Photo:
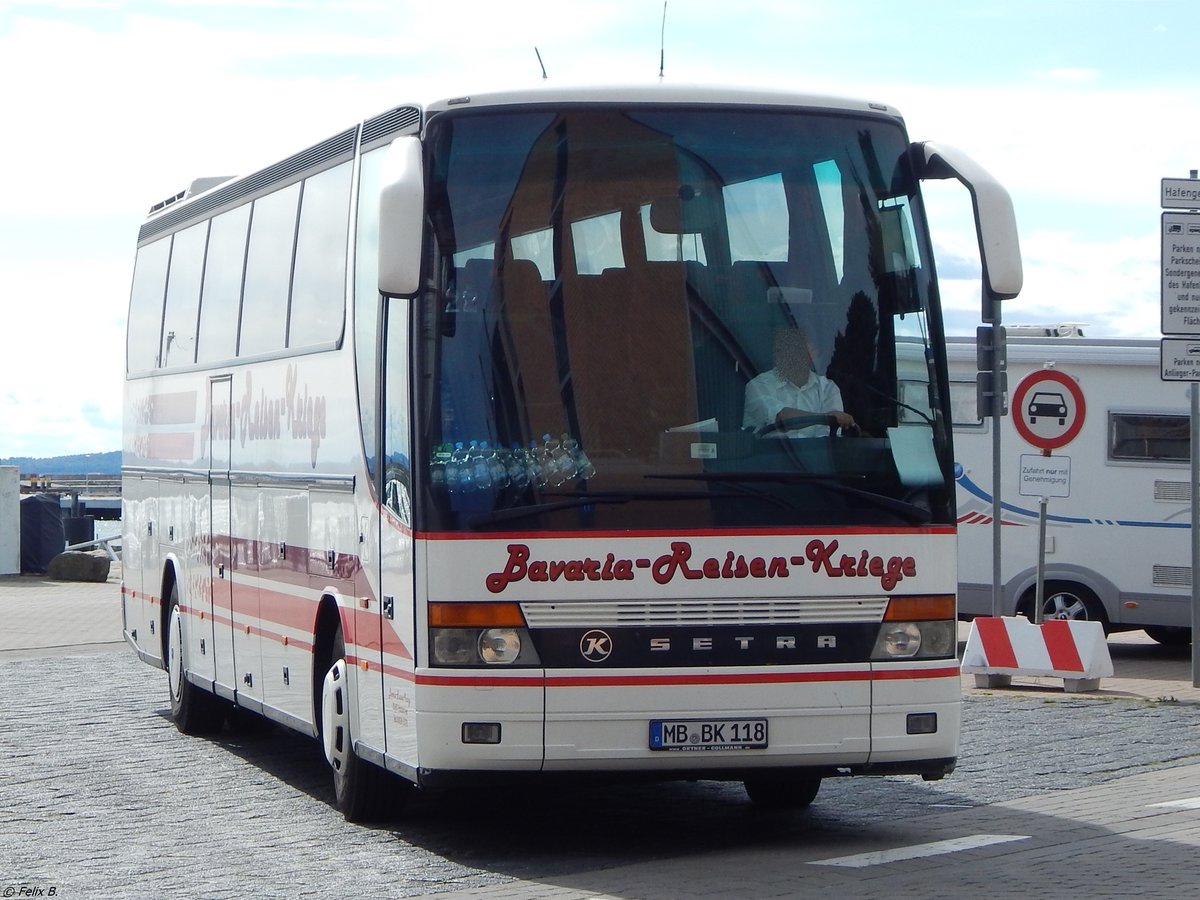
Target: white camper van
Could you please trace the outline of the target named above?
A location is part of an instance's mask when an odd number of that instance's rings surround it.
[[[1083,425],[1067,445],[1052,451],[1058,472],[1069,458],[1069,481],[1049,491],[1047,510],[1044,616],[1100,620],[1108,631],[1143,629],[1159,643],[1186,644],[1190,639],[1190,528],[1189,405],[1187,384],[1161,381],[1158,340],[1082,338],[1074,328],[1008,328],[1008,396],[1011,404],[1023,377],[1048,367],[1070,377],[1084,398]],[[959,612],[963,618],[992,614],[992,420],[978,417],[975,391],[976,351],[974,337],[948,339],[959,531]],[[1021,493],[1021,461],[1042,453],[1018,434],[1015,407],[1002,421],[1002,488],[1001,615],[1031,614],[1035,597],[1040,499],[1029,477]],[[1066,412],[1059,400],[1031,394],[1022,399],[1030,415],[1056,420]]]

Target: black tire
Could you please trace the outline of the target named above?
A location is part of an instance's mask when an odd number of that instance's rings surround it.
[[[1107,633],[1109,622],[1102,603],[1092,590],[1077,583],[1062,581],[1047,581],[1044,586],[1043,605],[1043,621],[1054,619],[1081,621],[1096,621],[1102,625]],[[1021,605],[1021,612],[1032,621],[1035,598],[1035,589],[1031,588],[1026,594]]]
[[[179,593],[177,585],[172,584],[165,617],[167,629],[164,644],[164,660],[167,673],[172,717],[179,731],[190,735],[214,732],[221,729],[225,721],[226,705],[220,699],[189,681],[186,676],[187,661],[186,648],[182,635],[182,613],[179,608]]]
[[[1191,629],[1187,627],[1177,626],[1145,626],[1144,630],[1146,634],[1159,644],[1170,647],[1182,647],[1191,644],[1192,640]]]
[[[349,822],[375,822],[397,814],[402,810],[410,785],[392,774],[355,754],[349,726],[350,697],[343,635],[339,623],[332,642],[329,659],[323,668],[321,700],[317,707],[318,724],[323,748],[333,772],[336,806]],[[329,704],[331,721],[326,721],[325,704]]]
[[[744,780],[744,787],[749,798],[756,807],[768,810],[795,810],[807,808],[815,799],[819,791],[822,780],[820,776],[798,776],[758,775]]]

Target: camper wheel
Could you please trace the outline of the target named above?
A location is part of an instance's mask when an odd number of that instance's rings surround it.
[[[1055,619],[1085,621],[1096,621],[1102,624],[1107,634],[1109,622],[1102,603],[1092,590],[1084,586],[1073,582],[1047,581],[1044,588],[1042,612],[1044,620]],[[1031,619],[1035,600],[1035,588],[1030,588],[1023,597],[1018,612]]]

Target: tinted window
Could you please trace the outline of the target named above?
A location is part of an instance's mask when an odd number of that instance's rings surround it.
[[[1190,417],[1178,415],[1140,414],[1132,413],[1109,413],[1109,459],[1121,461],[1125,460],[1189,462],[1190,426]]]
[[[258,199],[253,204],[243,297],[239,357],[282,350],[286,344],[286,327],[297,210],[300,188],[299,183]]]
[[[202,222],[175,234],[167,290],[160,362],[163,367],[189,365],[195,361],[196,337],[202,273],[208,229],[208,222]]]
[[[296,246],[295,272],[293,279],[288,346],[294,348],[339,341],[343,327],[349,207],[352,167],[349,162],[309,178],[304,184]]]
[[[207,362],[233,358],[236,354],[239,307],[245,258],[247,231],[250,209],[248,205],[222,214],[212,220],[205,269],[200,316],[200,330],[197,362]]]
[[[379,199],[382,171],[386,148],[380,148],[364,155],[361,161],[356,236],[355,279],[355,349],[358,383],[361,430],[369,469],[372,479],[377,475],[377,445],[376,411],[377,401],[377,339],[380,297],[378,290],[378,249]]]
[[[140,249],[137,256],[129,310],[127,333],[127,370],[132,373],[153,369],[158,365],[165,289],[171,242],[169,237]]]

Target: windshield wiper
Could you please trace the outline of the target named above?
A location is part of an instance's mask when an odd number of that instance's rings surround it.
[[[707,500],[717,497],[738,497],[750,495],[771,503],[784,506],[788,505],[776,497],[736,487],[728,491],[707,492],[672,490],[597,491],[582,493],[570,493],[542,492],[546,496],[561,495],[565,499],[465,515],[463,524],[469,529],[497,522],[514,520],[530,516],[597,504],[621,504],[642,500],[663,501],[686,500]]]
[[[857,473],[846,473],[833,476],[799,472],[793,473],[779,472],[732,471],[728,472],[649,475],[643,477],[676,480],[695,480],[719,482],[751,482],[785,484],[806,484],[867,502],[918,524],[926,524],[932,520],[932,512],[926,508],[876,492],[865,490],[842,483],[851,480],[865,481],[865,476]]]

